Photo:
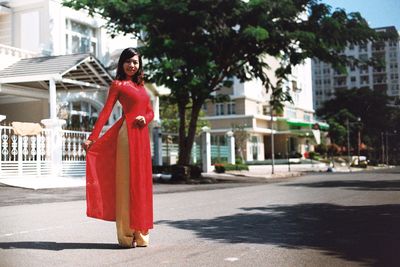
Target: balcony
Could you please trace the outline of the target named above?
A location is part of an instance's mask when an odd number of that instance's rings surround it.
[[[38,54],[34,52],[17,48],[15,47],[9,46],[2,44],[0,44],[0,70],[5,68],[20,60],[25,58],[29,58],[37,56]]]

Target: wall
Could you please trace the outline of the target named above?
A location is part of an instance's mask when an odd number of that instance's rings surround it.
[[[0,16],[0,44],[2,44],[10,46],[12,45],[12,33],[11,28],[12,30],[12,25],[11,14],[3,14],[1,15]]]
[[[24,102],[20,103],[4,104],[0,105],[0,114],[7,116],[6,121],[34,122],[38,123],[45,118],[49,118],[49,105],[47,100],[40,100],[36,101]]]

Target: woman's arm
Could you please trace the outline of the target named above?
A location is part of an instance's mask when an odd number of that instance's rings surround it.
[[[152,107],[150,100],[146,108],[146,112],[145,112],[144,116],[142,116],[140,115],[135,118],[135,123],[137,127],[141,128],[150,123],[154,117],[154,113]]]
[[[105,104],[94,126],[94,128],[88,139],[88,140],[92,141],[96,141],[98,138],[103,127],[107,121],[109,117],[118,98],[118,91],[117,84],[116,86],[117,81],[113,81],[110,87],[108,96]]]
[[[146,110],[146,112],[144,116],[146,124],[148,124],[153,120],[154,116],[153,107],[152,109],[151,101],[149,100]]]

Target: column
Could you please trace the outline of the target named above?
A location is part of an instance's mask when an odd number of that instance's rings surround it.
[[[49,82],[49,103],[50,119],[57,119],[57,105],[56,92],[56,88],[55,79],[50,79]]]
[[[50,134],[46,139],[46,146],[50,146],[50,157],[52,169],[52,175],[57,176],[62,174],[62,127],[66,122],[65,120],[53,119],[45,119],[41,120],[41,123],[44,124],[47,129],[51,129]]]
[[[202,127],[202,138],[201,136],[202,144],[202,166],[203,172],[210,172],[212,171],[211,160],[211,147],[210,132],[210,128],[206,126]]]
[[[228,163],[233,164],[235,164],[235,140],[234,135],[232,131],[228,131],[226,134],[227,136],[228,154]]]

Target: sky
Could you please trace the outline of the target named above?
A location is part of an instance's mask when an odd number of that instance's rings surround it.
[[[388,26],[395,26],[399,32],[400,30],[400,0],[322,0],[323,3],[330,5],[334,9],[339,7],[345,9],[347,13],[354,12],[359,12],[368,22],[370,27],[373,28]]]

